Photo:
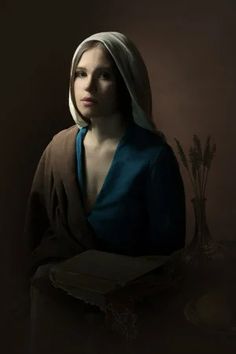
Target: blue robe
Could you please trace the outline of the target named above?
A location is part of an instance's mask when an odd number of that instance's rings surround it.
[[[86,217],[96,236],[96,241],[99,249],[110,252],[137,256],[147,254],[169,254],[185,246],[185,201],[184,188],[177,161],[171,148],[160,136],[137,125],[132,122],[118,144],[111,164],[101,189],[91,210]],[[83,141],[88,129],[84,127],[78,133],[76,137],[76,152],[78,180],[82,194],[85,189],[85,183],[84,148]]]

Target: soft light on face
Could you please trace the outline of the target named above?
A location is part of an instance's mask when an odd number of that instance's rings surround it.
[[[85,51],[82,55],[79,61],[75,72],[74,87],[74,92],[75,102],[78,109],[82,116],[89,119],[95,117],[105,117],[115,113],[118,111],[117,84],[113,64],[107,52],[100,46],[98,46]]]

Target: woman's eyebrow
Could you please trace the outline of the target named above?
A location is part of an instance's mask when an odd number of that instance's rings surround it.
[[[108,70],[112,71],[113,68],[110,66],[98,66],[100,67],[96,67],[95,71],[98,70]],[[75,70],[86,70],[84,71],[88,70],[84,67],[79,66],[75,68],[77,69]]]

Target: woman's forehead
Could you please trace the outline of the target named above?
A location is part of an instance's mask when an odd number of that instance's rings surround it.
[[[77,66],[77,67],[94,66],[98,65],[103,67],[112,68],[113,68],[113,63],[111,58],[106,49],[99,46],[96,46],[96,47],[88,49],[83,53],[78,61]]]

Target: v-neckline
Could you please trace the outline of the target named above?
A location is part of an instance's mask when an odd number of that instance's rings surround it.
[[[131,127],[133,124],[131,123],[127,128],[126,130],[120,139],[115,150],[114,154],[107,172],[100,190],[97,195],[95,200],[92,206],[89,211],[85,211],[84,199],[83,202],[83,206],[85,213],[86,217],[89,217],[96,208],[97,205],[103,195],[110,178],[115,162],[116,161],[118,152],[125,141],[127,137]],[[85,156],[84,139],[87,133],[88,129],[87,127],[84,127],[80,133],[82,133],[80,141],[80,143],[79,170],[81,171],[81,185],[82,193],[84,196],[85,180],[85,162],[84,158]]]

